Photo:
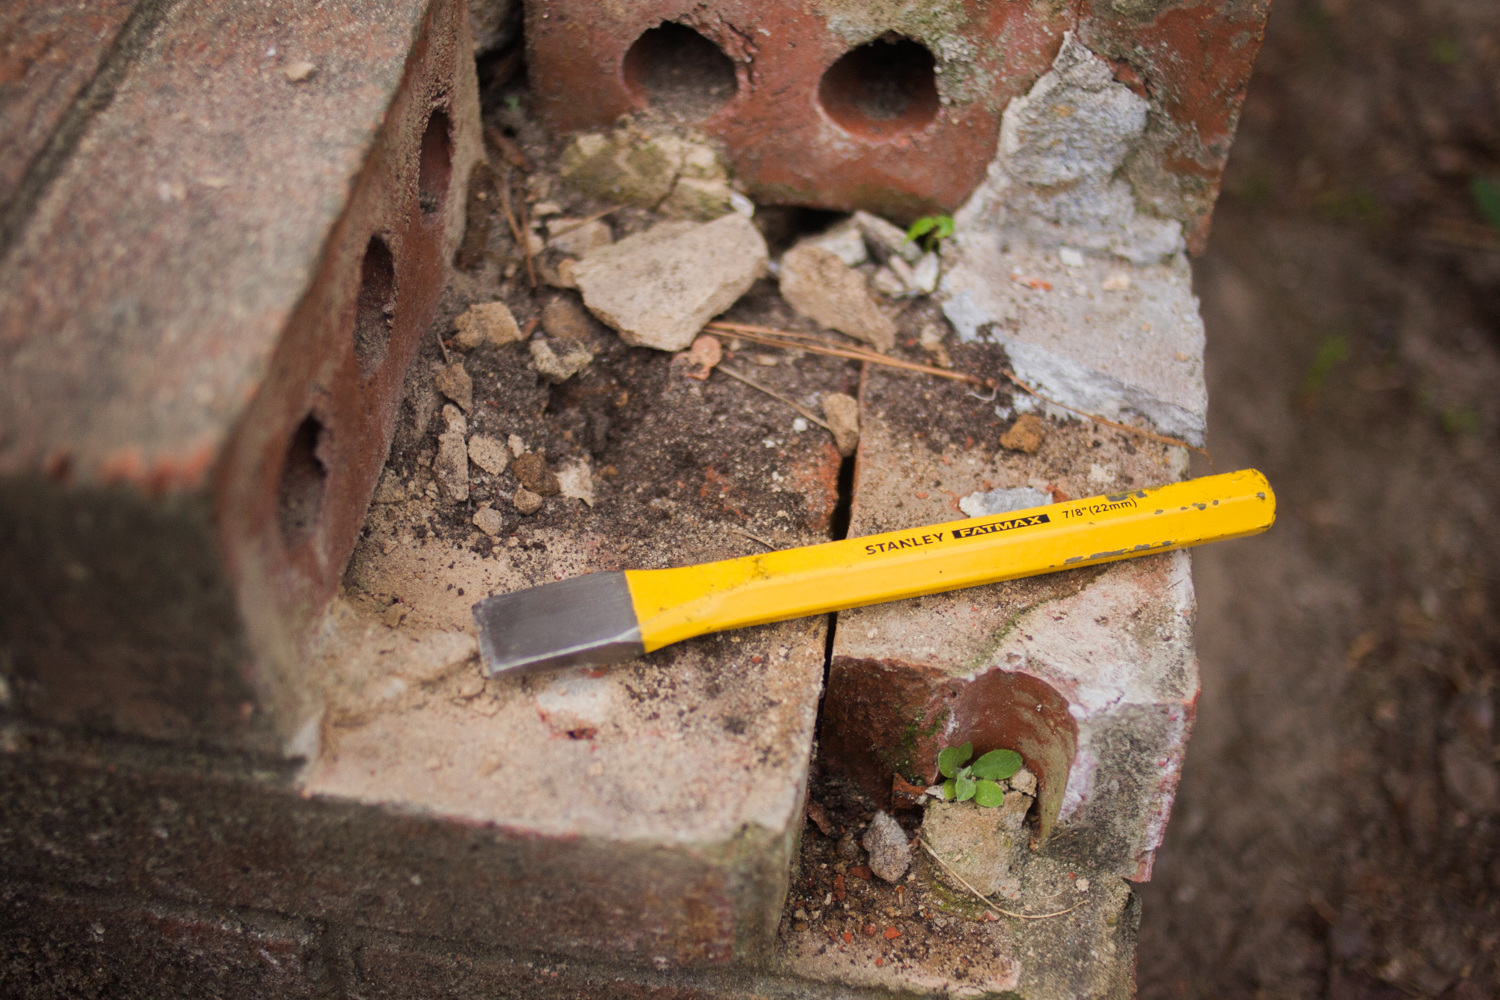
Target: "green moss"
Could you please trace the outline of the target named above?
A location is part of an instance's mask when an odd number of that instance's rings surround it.
[[[892,771],[900,773],[908,779],[920,784],[920,779],[912,779],[916,772],[914,763],[920,741],[933,738],[942,728],[947,721],[949,713],[947,709],[942,709],[929,720],[924,720],[921,711],[914,712],[903,729],[902,735],[896,746],[882,749],[880,755],[882,760]]]
[[[942,881],[940,876],[935,875],[931,883],[931,893],[939,909],[965,919],[978,920],[982,918],[986,908],[970,893],[964,890],[955,890]]]

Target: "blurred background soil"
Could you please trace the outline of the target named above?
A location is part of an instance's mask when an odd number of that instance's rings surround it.
[[[1253,464],[1267,473],[1280,494],[1279,522],[1269,535],[1195,552],[1203,694],[1175,812],[1145,896],[1138,961],[1141,997],[1492,998],[1500,995],[1500,796],[1496,716],[1500,639],[1500,231],[1485,222],[1474,195],[1474,178],[1500,177],[1500,4],[1493,0],[1276,0],[1207,253],[1195,266],[1208,332],[1211,449],[1222,471]]]

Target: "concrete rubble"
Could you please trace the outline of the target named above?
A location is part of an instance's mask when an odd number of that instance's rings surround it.
[[[798,312],[813,319],[823,326],[867,342],[882,351],[889,351],[895,342],[896,326],[867,291],[864,276],[847,265],[833,252],[810,242],[800,244],[783,255],[780,264],[779,282],[783,298]]]
[[[964,341],[989,340],[1005,345],[1015,373],[1042,394],[1069,406],[1114,420],[1145,417],[1163,433],[1201,446],[1206,420],[1206,390],[1202,379],[1203,329],[1178,222],[1139,212],[1130,184],[1118,175],[1124,163],[1146,140],[1146,101],[1112,78],[1109,65],[1069,35],[1053,66],[1024,98],[1013,101],[1005,114],[1000,150],[984,182],[955,215],[955,236],[944,243],[941,291],[946,316]],[[1056,107],[1079,108],[1077,114],[1052,113]]]
[[[575,343],[567,341],[551,341],[536,339],[528,344],[534,369],[551,383],[563,383],[586,368],[593,360],[593,355]]]
[[[455,342],[463,350],[472,350],[485,343],[499,346],[522,339],[521,331],[508,306],[503,302],[491,302],[472,305],[455,320],[456,331]]]
[[[627,344],[677,352],[689,346],[706,322],[734,303],[766,269],[768,259],[765,241],[749,220],[736,212],[709,223],[667,222],[590,254],[573,269],[585,304],[596,317],[620,333]]]
[[[1035,778],[1024,769],[1015,776],[1018,780],[1003,783],[1004,799],[999,807],[983,807],[973,802],[930,801],[926,806],[921,831],[923,841],[941,863],[936,877],[950,884],[953,891],[976,890],[986,896],[999,896],[1012,901],[1020,896],[1020,880],[1012,873],[1023,864],[1030,849],[1028,832],[1024,828],[1025,819],[1034,802]]]
[[[713,146],[669,132],[631,126],[606,132],[579,134],[563,152],[559,168],[561,177],[575,187],[615,202],[623,202],[658,210],[668,218],[710,221],[734,210],[732,192],[725,167]]]

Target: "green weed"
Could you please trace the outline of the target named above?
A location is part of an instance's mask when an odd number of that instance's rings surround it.
[[[906,233],[906,241],[918,241],[924,250],[932,252],[942,240],[951,236],[954,231],[954,221],[950,215],[924,216],[913,222]]]
[[[947,747],[939,753],[939,770],[947,780],[942,784],[944,801],[965,801],[972,799],[982,807],[999,807],[1004,801],[1004,791],[997,782],[1011,777],[1021,769],[1023,762],[1021,756],[1013,750],[1001,749],[988,752],[970,765],[965,765],[973,753],[973,742],[967,742],[960,747]]]

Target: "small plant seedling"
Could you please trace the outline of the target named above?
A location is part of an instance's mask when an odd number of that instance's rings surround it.
[[[960,747],[947,747],[939,753],[939,770],[947,780],[942,785],[944,801],[965,801],[972,799],[982,807],[998,807],[1003,803],[1004,793],[997,782],[1011,777],[1021,769],[1024,760],[1015,751],[1006,749],[993,750],[981,756],[971,764],[967,763],[973,754],[973,742],[967,742]]]
[[[954,229],[954,220],[950,215],[924,216],[913,222],[906,234],[906,241],[919,241],[924,251],[933,251],[941,241],[953,235]]]

